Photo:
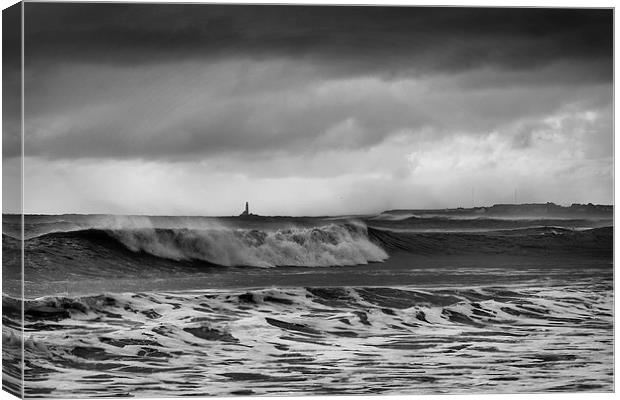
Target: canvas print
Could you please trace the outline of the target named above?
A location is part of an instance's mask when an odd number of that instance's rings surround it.
[[[613,9],[121,3],[25,2],[3,10],[3,318],[2,341],[3,389],[17,396],[47,398],[381,394],[467,394],[613,391]]]

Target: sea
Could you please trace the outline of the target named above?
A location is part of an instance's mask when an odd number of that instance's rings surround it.
[[[546,392],[613,392],[613,216],[497,216],[397,213],[358,216],[326,217],[170,217],[94,215],[25,215],[23,228],[24,264],[22,276],[21,215],[3,215],[3,388],[13,393],[48,398],[268,395],[541,393]]]

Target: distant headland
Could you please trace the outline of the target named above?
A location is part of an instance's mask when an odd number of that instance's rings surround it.
[[[613,205],[589,204],[579,204],[575,203],[569,206],[563,206],[550,202],[545,203],[505,204],[497,204],[490,206],[466,207],[435,209],[396,209],[380,212],[378,216],[400,216],[409,214],[421,216],[480,218],[557,218],[561,219],[574,218],[599,218],[606,219],[613,218]],[[309,218],[325,218],[328,216],[318,217],[264,216],[249,212],[249,202],[245,202],[245,210],[236,218],[254,219]],[[360,214],[355,216],[362,219],[378,214]]]
[[[507,204],[497,204],[487,207],[482,206],[478,207],[465,208],[461,207],[456,208],[436,209],[400,209],[384,211],[382,214],[390,214],[394,215],[411,213],[421,215],[426,215],[431,214],[436,215],[457,216],[500,217],[546,217],[563,218],[586,217],[597,217],[606,218],[613,217],[613,205],[585,204],[579,204],[575,203],[569,206],[563,206],[550,202],[545,203]]]

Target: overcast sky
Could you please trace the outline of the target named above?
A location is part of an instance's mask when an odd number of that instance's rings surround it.
[[[518,202],[613,203],[612,11],[608,10],[342,7],[297,6],[97,4],[26,3],[25,38],[25,211],[31,213],[92,213],[237,215],[247,200],[255,213],[270,215],[315,215],[368,213],[397,208],[440,208],[513,202],[516,189]],[[5,172],[17,168],[19,149],[7,134],[3,143]],[[18,84],[18,70],[3,76],[5,87]],[[5,131],[19,129],[18,119],[4,123]]]

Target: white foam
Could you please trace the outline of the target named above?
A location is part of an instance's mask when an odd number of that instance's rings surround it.
[[[177,260],[187,260],[198,259],[225,266],[255,266],[262,267],[285,266],[334,266],[366,264],[370,262],[381,262],[388,258],[386,252],[368,239],[365,227],[358,225],[329,224],[321,227],[281,229],[272,231],[231,229],[221,227],[208,229],[188,229],[158,230],[150,228],[111,230],[112,235],[133,251],[144,251],[157,256]]]

